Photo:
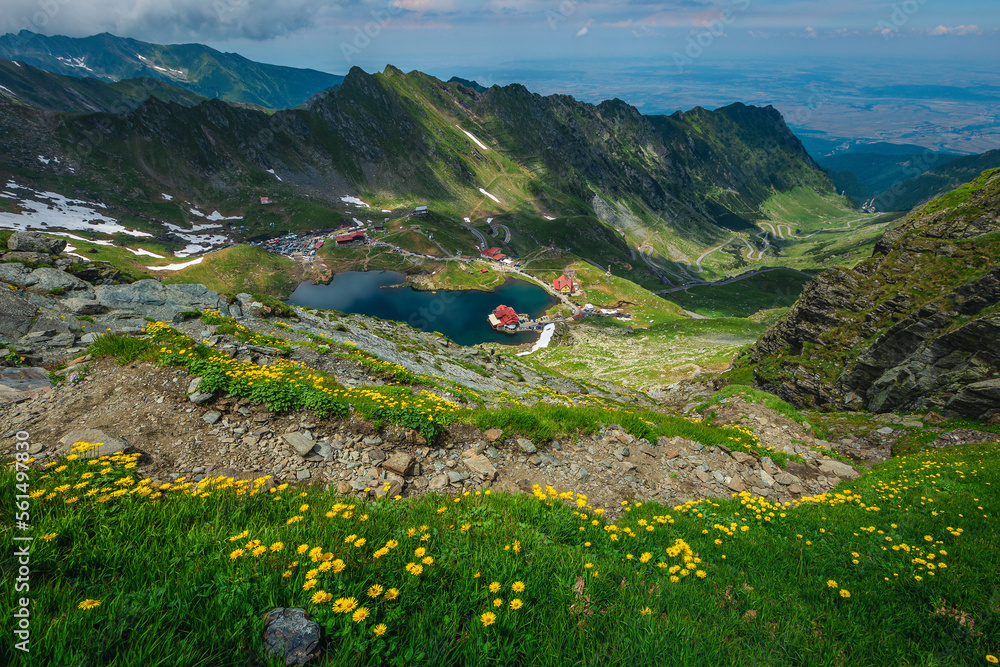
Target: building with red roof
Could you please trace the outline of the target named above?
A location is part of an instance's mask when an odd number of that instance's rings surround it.
[[[499,305],[488,317],[489,322],[492,327],[496,329],[504,328],[510,331],[515,331],[520,323],[520,318],[514,309],[505,305]]]
[[[564,274],[561,275],[553,281],[553,285],[556,290],[569,295],[573,290],[573,280]]]
[[[492,259],[496,261],[502,261],[506,256],[502,253],[501,248],[495,247],[493,248],[489,248],[482,250],[480,254],[485,257]]]
[[[365,238],[365,232],[360,230],[342,235],[336,236],[336,244],[339,246],[346,245],[358,241],[363,241]]]

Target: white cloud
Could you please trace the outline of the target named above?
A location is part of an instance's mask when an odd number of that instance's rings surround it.
[[[934,36],[953,35],[964,35],[973,34],[980,35],[984,31],[977,25],[964,25],[950,26],[940,25],[927,31],[927,34]]]
[[[243,38],[261,40],[289,34],[312,25],[317,15],[326,8],[335,7],[346,0],[216,0],[56,0],[47,3],[36,0],[4,0],[4,10],[0,15],[0,32],[16,32],[23,29],[51,35],[56,34],[78,37],[104,32],[156,41],[201,41],[211,39]]]
[[[576,32],[576,37],[582,37],[589,32],[589,28],[593,23],[595,19],[589,19],[587,23]]]

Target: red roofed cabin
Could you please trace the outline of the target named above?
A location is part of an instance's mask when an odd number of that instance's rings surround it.
[[[496,329],[502,328],[511,331],[515,331],[521,320],[514,309],[505,305],[499,305],[488,317],[490,324]]]
[[[339,246],[347,245],[357,241],[364,241],[365,237],[365,231],[357,231],[342,235],[336,236],[336,245]]]
[[[487,257],[496,261],[500,261],[506,257],[502,252],[500,248],[495,247],[493,248],[489,248],[482,250],[480,254],[485,257]]]
[[[553,285],[556,290],[566,294],[572,293],[573,289],[573,280],[564,274],[561,275],[553,281]]]
[[[264,205],[273,203],[273,200],[266,196],[259,196],[260,204]]]

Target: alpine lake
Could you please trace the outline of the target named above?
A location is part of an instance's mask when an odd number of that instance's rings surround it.
[[[533,342],[539,335],[539,331],[526,331],[510,334],[493,331],[486,318],[499,304],[507,305],[535,319],[556,303],[557,299],[538,286],[522,280],[508,279],[492,292],[473,290],[452,291],[444,290],[425,291],[402,285],[405,276],[393,271],[366,271],[337,273],[329,284],[301,283],[285,303],[306,307],[335,310],[348,314],[358,314],[403,322],[425,332],[440,332],[460,345],[469,346],[480,344],[519,344]]]

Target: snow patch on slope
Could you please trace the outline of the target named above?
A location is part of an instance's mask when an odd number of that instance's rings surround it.
[[[489,150],[489,147],[487,146],[471,133],[461,128],[460,126],[456,125],[459,129],[481,148],[484,150]]]

